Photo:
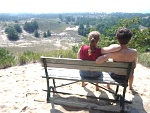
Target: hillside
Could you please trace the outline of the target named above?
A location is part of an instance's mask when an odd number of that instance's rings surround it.
[[[41,34],[40,38],[37,38],[32,35],[34,34],[30,34],[23,30],[23,31],[20,35],[20,39],[16,41],[12,41],[8,40],[7,36],[2,28],[2,26],[0,26],[0,47],[5,47],[12,52],[16,54],[19,54],[24,52],[25,51],[32,51],[36,52],[43,51],[47,52],[51,50],[62,49],[71,49],[72,46],[76,44],[77,44],[83,40],[81,40],[81,36],[79,36],[77,32],[77,28],[76,26],[74,27],[70,26],[72,27],[66,26],[68,27],[63,27],[64,29],[61,28],[59,29],[57,27],[57,32],[55,32],[56,30],[55,28],[54,31],[50,31],[52,32],[51,37],[44,38],[42,37],[42,33]],[[40,32],[44,32],[43,31],[43,25],[41,25],[41,26]],[[60,32],[58,32],[58,31],[60,30]]]

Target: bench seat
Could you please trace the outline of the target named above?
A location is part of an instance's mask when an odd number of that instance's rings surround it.
[[[123,87],[124,83],[124,80],[120,79],[115,79],[110,76],[107,72],[102,72],[102,76],[97,78],[81,78],[79,71],[80,70],[75,69],[71,69],[59,68],[48,68],[48,74],[49,72],[48,78],[51,79],[60,79],[65,80],[80,81],[88,82],[97,83],[95,82],[100,83],[107,84],[118,85],[122,85]],[[46,78],[46,76],[43,76],[43,78]]]

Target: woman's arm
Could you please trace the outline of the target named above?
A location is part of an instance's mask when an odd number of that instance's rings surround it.
[[[78,51],[77,55],[77,59],[80,59],[80,53],[81,47]]]
[[[110,45],[111,46],[101,48],[101,52],[102,54],[106,54],[112,52],[119,51],[121,48],[121,46],[117,44],[114,44]]]

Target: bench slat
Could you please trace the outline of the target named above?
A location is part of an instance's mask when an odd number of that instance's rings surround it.
[[[115,79],[111,78],[111,77],[108,73],[104,72],[102,72],[102,76],[97,78],[81,78],[80,73],[79,75],[79,70],[69,69],[63,69],[51,68],[49,69],[48,70],[48,78],[60,79],[65,80],[81,81],[83,81],[95,83],[97,82],[98,83],[105,83],[114,84],[118,84],[119,86],[119,82],[121,84],[125,83],[123,81],[125,80],[117,80],[116,78],[117,82],[116,83]],[[43,76],[43,78],[46,78],[46,76]]]
[[[96,71],[111,72],[115,73],[119,75],[127,75],[128,71],[128,69],[129,63],[125,62],[105,62],[101,64],[96,64],[95,61],[90,61],[78,59],[62,58],[46,57],[41,57],[41,58],[43,61],[43,63],[45,59],[46,65],[45,63],[46,67],[66,68],[71,69],[78,69],[83,70]],[[44,67],[44,62],[43,65]],[[133,72],[132,70],[131,73]]]
[[[127,69],[121,68],[117,68],[117,69],[113,67],[101,67],[103,66],[96,67],[98,66],[94,67],[91,66],[87,65],[89,66],[81,65],[75,65],[61,64],[57,64],[47,63],[47,67],[63,68],[74,69],[84,70],[95,71],[111,72],[122,75],[127,75]]]
[[[117,67],[124,68],[128,68],[128,63],[124,62],[105,62],[101,64],[96,64],[95,61],[91,61],[78,59],[63,58],[46,57],[41,57],[41,58],[46,60],[47,63],[51,63],[62,64],[72,64],[76,65],[74,64],[79,65],[88,65],[92,67],[99,66],[97,67],[101,66],[106,67],[104,66],[109,67]]]

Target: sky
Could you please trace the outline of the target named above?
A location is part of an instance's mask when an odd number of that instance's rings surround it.
[[[100,12],[109,13],[115,12],[134,13],[150,13],[150,0],[0,0],[0,13],[65,13],[84,12]]]

